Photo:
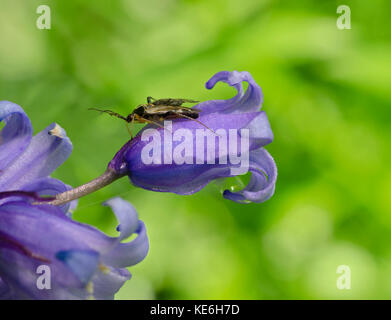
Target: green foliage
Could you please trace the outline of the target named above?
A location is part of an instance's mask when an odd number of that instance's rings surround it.
[[[33,122],[36,133],[54,120],[65,128],[74,145],[74,152],[70,158],[54,175],[75,187],[101,174],[114,154],[130,138],[123,123],[116,119],[89,111],[88,107],[105,107],[126,114],[149,95],[156,97],[185,97],[201,100],[230,98],[234,90],[220,84],[210,92],[204,88],[205,81],[216,72],[223,70],[248,70],[263,89],[265,97],[263,109],[267,112],[276,140],[267,148],[275,158],[279,171],[276,192],[273,198],[264,204],[239,205],[222,199],[219,185],[213,184],[193,196],[154,193],[132,187],[125,179],[80,200],[75,217],[115,236],[115,217],[99,203],[118,194],[132,202],[146,224],[150,238],[150,253],[144,262],[132,268],[133,278],[118,294],[117,298],[247,299],[390,298],[391,290],[391,178],[390,155],[391,85],[390,1],[343,1],[352,11],[352,30],[339,30],[336,25],[338,1],[321,1],[187,0],[109,1],[49,0],[52,15],[51,30],[38,30],[36,26],[38,0],[1,0],[0,8],[0,99],[13,101],[23,106]],[[351,290],[337,290],[337,265],[348,265],[351,269]]]

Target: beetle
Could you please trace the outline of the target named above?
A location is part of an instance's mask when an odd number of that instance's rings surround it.
[[[132,131],[134,122],[141,123],[151,123],[163,128],[164,128],[159,122],[166,120],[183,118],[195,121],[214,133],[214,131],[212,130],[197,119],[201,110],[194,108],[189,108],[181,105],[185,103],[197,103],[198,101],[187,99],[175,99],[171,98],[159,99],[155,99],[149,96],[147,99],[147,103],[138,105],[134,111],[126,116],[126,117],[110,110],[102,110],[95,108],[89,108],[89,110],[94,110],[114,116],[123,120],[131,124],[131,129],[128,129],[132,139],[133,137]]]

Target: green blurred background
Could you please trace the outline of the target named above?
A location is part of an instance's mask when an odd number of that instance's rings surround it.
[[[184,97],[202,100],[230,98],[235,94],[233,89],[220,83],[212,92],[205,89],[203,84],[215,73],[222,70],[248,70],[264,91],[264,105],[276,138],[267,148],[276,160],[279,173],[275,196],[264,204],[241,205],[222,199],[220,186],[214,183],[192,196],[154,193],[133,187],[124,179],[80,200],[74,219],[92,224],[110,235],[115,235],[116,220],[110,210],[99,203],[118,194],[133,203],[147,227],[150,239],[150,253],[143,262],[131,268],[133,278],[117,294],[116,299],[301,299],[391,298],[391,170],[390,166],[391,74],[391,6],[389,1],[344,1],[168,0],[79,1],[75,0],[0,0],[0,99],[19,103],[30,116],[36,133],[55,120],[65,128],[74,145],[73,156],[53,175],[74,186],[79,185],[101,174],[115,153],[130,137],[123,123],[114,118],[87,111],[89,107],[107,107],[126,114],[149,95],[156,97]],[[351,6],[352,30],[338,30],[336,8],[342,4]],[[36,8],[43,3],[51,7],[51,30],[38,30]],[[351,271],[351,290],[339,290],[336,286],[338,265],[348,265]]]

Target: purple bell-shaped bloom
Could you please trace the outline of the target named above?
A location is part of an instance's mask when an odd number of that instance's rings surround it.
[[[237,176],[248,172],[252,173],[249,184],[242,190],[235,192],[224,190],[223,197],[240,203],[257,202],[264,202],[273,195],[277,176],[277,167],[272,157],[263,147],[273,141],[273,134],[265,112],[259,110],[263,100],[262,90],[248,72],[223,71],[214,75],[206,84],[206,89],[212,89],[218,81],[222,81],[234,87],[238,92],[236,96],[227,100],[216,100],[206,101],[194,106],[200,116],[195,120],[180,118],[170,121],[160,122],[160,125],[150,124],[140,131],[134,139],[125,144],[109,164],[108,168],[114,170],[120,174],[126,173],[134,185],[153,191],[166,192],[171,192],[182,195],[195,193],[207,185],[210,181],[220,178]],[[248,82],[248,87],[244,93],[242,81]]]
[[[49,177],[51,173],[66,160],[72,150],[72,144],[62,128],[54,123],[33,137],[31,122],[21,107],[11,102],[3,101],[0,104],[0,120],[6,122],[0,136],[0,299],[110,299],[131,275],[126,268],[143,260],[147,253],[149,245],[144,224],[138,218],[135,209],[127,202],[119,198],[110,199],[105,204],[111,207],[119,222],[119,237],[109,237],[95,228],[73,221],[69,213],[76,203],[66,204],[58,207],[44,203],[43,195],[54,195],[69,189],[63,182]],[[136,238],[129,242],[121,242],[134,233],[138,234]]]

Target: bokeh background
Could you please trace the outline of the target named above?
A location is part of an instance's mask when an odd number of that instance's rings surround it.
[[[130,137],[123,123],[117,119],[88,111],[89,107],[107,107],[126,114],[149,95],[156,97],[184,97],[202,100],[231,98],[236,92],[222,83],[211,91],[204,89],[204,83],[215,73],[222,70],[248,70],[265,92],[263,108],[267,113],[275,135],[275,141],[267,147],[277,162],[279,173],[275,196],[266,203],[241,205],[222,199],[222,185],[214,183],[192,197],[155,193],[132,187],[126,178],[80,200],[74,219],[94,225],[111,235],[115,235],[116,220],[110,210],[99,203],[118,194],[133,203],[147,227],[150,239],[150,253],[143,262],[130,269],[134,277],[117,294],[116,299],[309,299],[391,298],[391,169],[390,165],[391,75],[390,1],[347,1],[171,0],[123,0],[119,1],[49,0],[0,0],[0,99],[19,103],[30,116],[36,133],[54,121],[65,128],[74,145],[73,156],[53,175],[69,184],[77,186],[101,174],[115,153]],[[351,8],[351,30],[340,30],[336,27],[337,7],[343,3]],[[51,30],[38,30],[36,8],[43,3],[51,7]],[[351,290],[338,290],[336,286],[338,265],[348,265],[351,271]],[[232,180],[224,184],[239,187],[240,181]]]

